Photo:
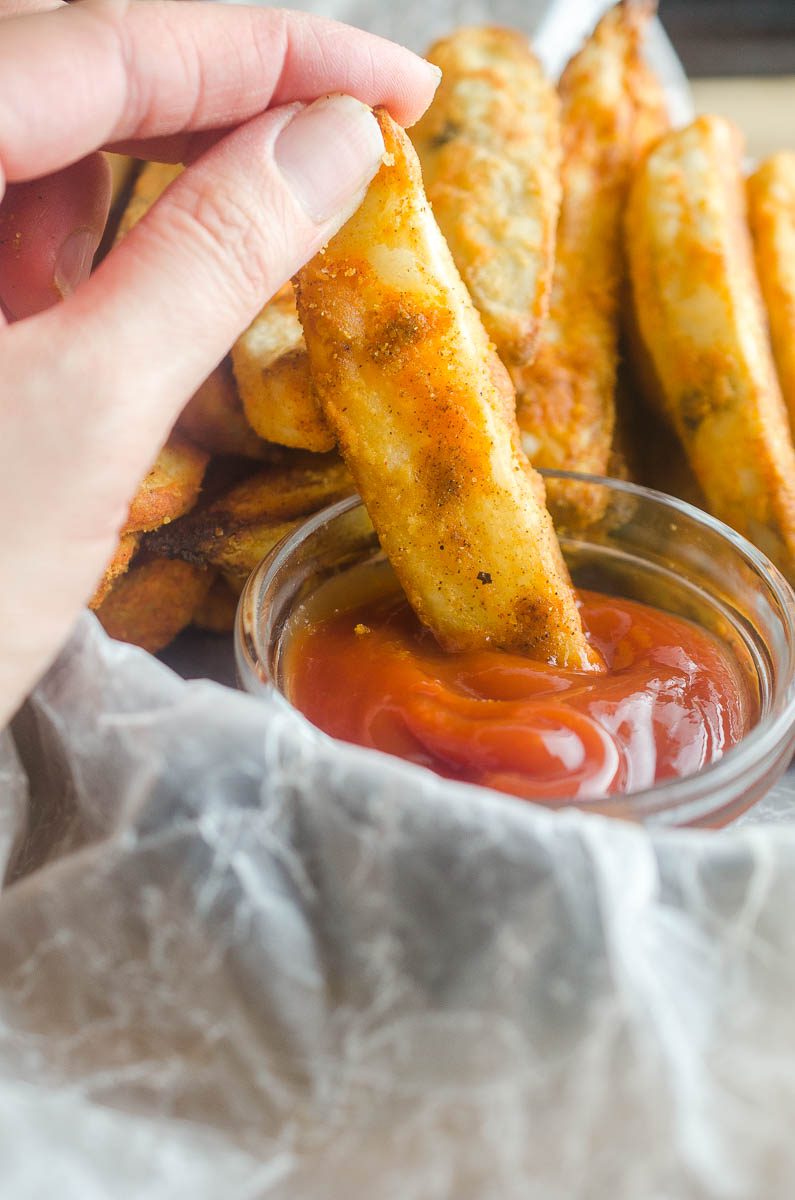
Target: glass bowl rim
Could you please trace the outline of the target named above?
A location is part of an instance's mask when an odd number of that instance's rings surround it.
[[[715,762],[690,775],[673,778],[643,789],[608,798],[613,816],[638,817],[675,814],[691,822],[708,817],[713,810],[709,798],[731,783],[748,765],[765,758],[781,744],[795,721],[795,591],[772,561],[743,536],[723,522],[689,502],[648,487],[612,477],[547,468],[535,468],[543,478],[593,484],[656,503],[673,512],[684,515],[729,543],[740,558],[759,575],[778,605],[787,645],[787,660],[782,666],[782,683],[774,685],[773,698],[780,708],[767,713],[742,739]],[[287,704],[301,719],[312,725],[269,678],[263,679],[256,666],[266,658],[259,640],[257,615],[259,608],[255,601],[253,629],[245,617],[252,600],[261,595],[290,559],[297,548],[320,529],[364,503],[356,492],[313,514],[274,545],[250,575],[241,594],[235,622],[235,640],[239,668],[241,656],[249,672]],[[559,805],[588,813],[589,804],[565,800]],[[347,744],[326,734],[341,745]]]

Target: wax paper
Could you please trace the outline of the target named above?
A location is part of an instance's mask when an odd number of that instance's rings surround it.
[[[790,1200],[795,1193],[795,827],[788,822],[786,786],[754,821],[719,834],[648,829],[574,812],[553,813],[497,794],[445,782],[416,767],[331,742],[274,699],[253,699],[211,682],[187,682],[143,652],[111,642],[86,614],[59,659],[0,743],[0,1193],[2,1200],[491,1200]],[[532,11],[521,5],[351,3],[333,12],[417,43],[458,21],[488,18],[519,23]],[[544,36],[552,64],[561,37],[548,22]]]

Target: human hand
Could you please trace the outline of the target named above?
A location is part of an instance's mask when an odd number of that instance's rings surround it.
[[[88,0],[35,12],[49,0],[7,0],[0,33],[0,299],[7,321],[0,315],[0,513],[0,725],[9,718],[64,641],[112,552],[130,499],[184,404],[271,294],[323,245],[355,210],[384,153],[380,131],[367,106],[384,105],[398,121],[409,125],[427,108],[438,81],[438,71],[410,53],[376,37],[305,14],[170,0]],[[101,147],[189,165],[167,193],[88,278],[107,215],[110,185]]]

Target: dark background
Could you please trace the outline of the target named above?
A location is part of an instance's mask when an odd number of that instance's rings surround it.
[[[795,74],[795,0],[660,0],[659,15],[689,77],[718,76]]]

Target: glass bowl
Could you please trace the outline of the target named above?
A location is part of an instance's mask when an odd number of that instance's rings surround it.
[[[704,512],[680,500],[623,481],[554,471],[541,471],[548,483],[553,480],[551,509],[564,555],[576,586],[641,601],[694,621],[714,634],[732,649],[757,705],[757,720],[746,736],[715,763],[691,776],[667,781],[648,789],[601,801],[571,802],[578,808],[642,822],[676,826],[722,826],[757,802],[787,768],[795,745],[795,593],[775,567],[746,540]],[[235,632],[236,661],[242,687],[256,695],[273,689],[284,698],[283,652],[291,621],[317,589],[352,566],[384,558],[363,503],[355,495],[316,514],[276,546],[252,574],[240,599]],[[584,489],[593,492],[588,510],[602,515],[584,527],[571,523],[565,514],[583,509],[567,503],[567,490],[581,502]]]

